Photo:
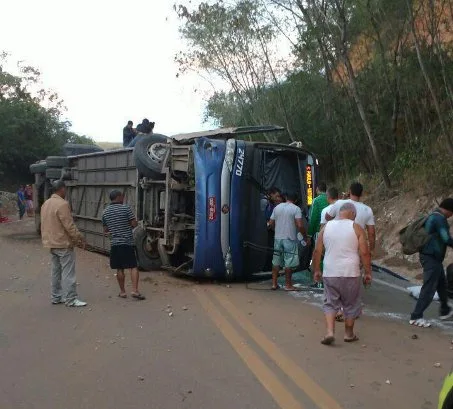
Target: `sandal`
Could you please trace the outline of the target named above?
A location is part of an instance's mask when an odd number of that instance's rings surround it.
[[[133,293],[131,294],[134,299],[140,300],[144,300],[147,298],[140,293]]]
[[[355,335],[351,338],[344,338],[344,342],[349,343],[355,342],[359,340],[359,337],[356,335]]]
[[[327,345],[331,345],[333,344],[335,340],[334,336],[325,336],[320,342],[322,343],[320,344]]]
[[[273,291],[277,290],[281,288],[280,285],[276,285],[278,286],[272,286],[271,289]]]
[[[118,296],[119,298],[123,298],[123,299],[127,298],[127,294],[124,293],[124,294],[119,293]]]

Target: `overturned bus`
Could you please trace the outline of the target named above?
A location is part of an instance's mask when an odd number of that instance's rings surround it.
[[[266,191],[274,186],[283,191],[297,192],[301,209],[306,217],[313,199],[317,180],[317,160],[313,154],[303,149],[300,144],[287,145],[267,142],[253,142],[257,135],[284,131],[282,127],[272,126],[227,128],[168,137],[157,134],[142,135],[134,147],[108,151],[98,151],[69,156],[50,157],[30,167],[35,176],[35,195],[38,199],[36,226],[40,229],[40,206],[51,193],[51,180],[63,178],[68,186],[67,195],[76,223],[93,250],[108,253],[110,249],[109,237],[104,234],[101,218],[111,190],[118,189],[124,193],[126,202],[134,209],[139,225],[134,232],[139,266],[145,270],[165,269],[194,276],[228,280],[245,279],[264,270],[269,251],[267,225],[262,207],[262,202]]]

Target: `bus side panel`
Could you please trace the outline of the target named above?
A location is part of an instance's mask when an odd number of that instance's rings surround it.
[[[236,152],[232,175],[231,186],[230,215],[230,245],[232,257],[233,271],[235,279],[242,278],[244,266],[243,264],[244,252],[244,225],[246,210],[247,208],[244,203],[245,175],[246,154],[246,145],[244,141],[237,140],[236,145]]]
[[[193,269],[192,275],[196,276],[203,276],[215,278],[224,278],[226,272],[225,268],[220,239],[221,233],[221,175],[223,162],[225,154],[225,141],[200,138],[195,143],[194,153],[195,173],[195,187],[196,191],[195,196],[196,205],[195,218],[195,239]]]

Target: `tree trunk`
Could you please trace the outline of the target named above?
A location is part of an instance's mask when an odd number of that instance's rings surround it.
[[[444,120],[441,111],[440,105],[435,91],[430,78],[427,71],[421,54],[420,45],[417,36],[416,32],[413,12],[412,5],[410,0],[405,0],[409,11],[411,32],[413,36],[418,62],[423,75],[427,86],[432,98],[433,102],[438,118],[442,133],[446,141],[447,148],[451,156],[453,156],[453,142],[451,136],[447,132]]]
[[[364,128],[369,141],[373,156],[376,163],[383,178],[386,187],[389,188],[391,187],[391,183],[384,163],[377,148],[370,124],[366,116],[362,101],[358,92],[353,69],[346,50],[343,48],[341,55],[344,63],[347,70],[351,90]]]

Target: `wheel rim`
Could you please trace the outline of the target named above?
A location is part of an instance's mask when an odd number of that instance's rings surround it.
[[[148,147],[148,155],[151,159],[152,160],[159,163],[162,162],[165,157],[166,154],[168,149],[168,145],[163,143],[155,143]]]
[[[151,238],[150,236],[146,235],[143,240],[142,244],[142,248],[144,252],[149,258],[154,259],[159,259],[160,257],[158,250],[158,238]]]

